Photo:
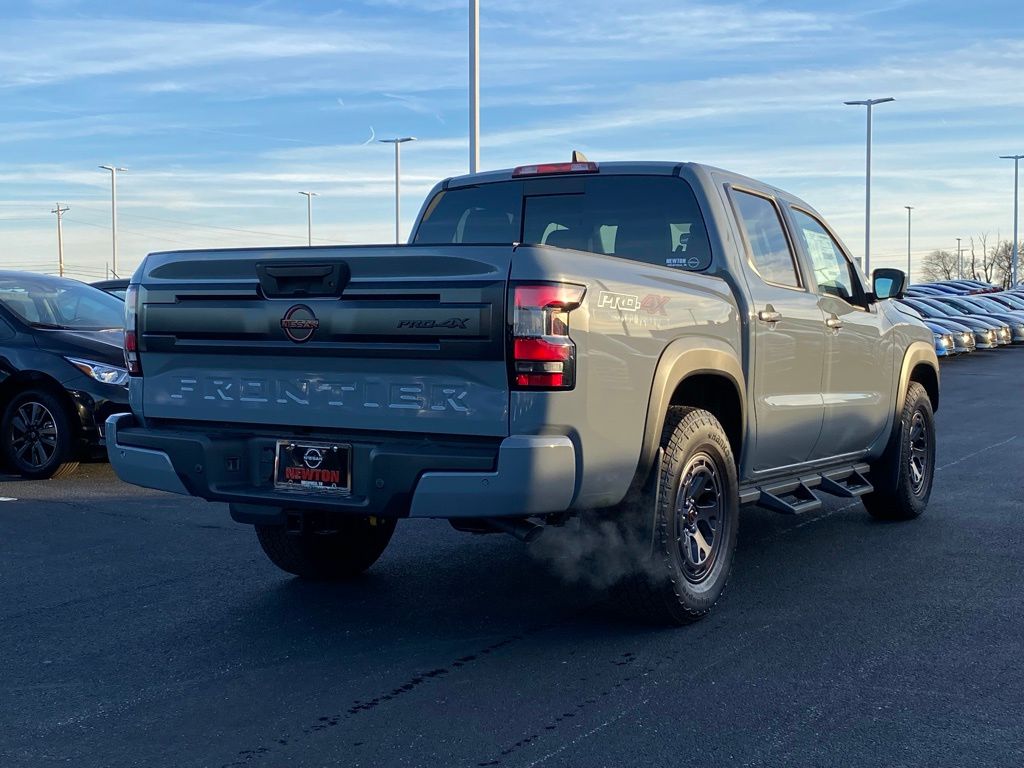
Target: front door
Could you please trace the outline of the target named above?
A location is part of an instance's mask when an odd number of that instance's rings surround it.
[[[732,187],[731,198],[743,234],[747,254],[746,277],[752,304],[750,322],[753,344],[753,410],[756,432],[749,468],[759,473],[807,462],[820,433],[823,419],[822,382],[825,348],[825,325],[817,296],[808,290],[774,199]]]
[[[868,302],[859,274],[842,248],[821,221],[808,212],[795,208],[790,208],[798,243],[805,253],[806,262],[812,266],[819,306],[825,317],[826,331],[826,352],[823,381],[824,421],[820,438],[812,453],[812,458],[823,459],[861,453],[877,439],[885,428],[893,405],[891,389],[895,349],[892,334],[883,332],[886,326],[877,304]]]

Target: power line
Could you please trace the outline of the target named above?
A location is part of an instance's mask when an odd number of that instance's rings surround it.
[[[134,213],[129,213],[130,217],[138,218],[167,223],[171,223],[189,227],[220,230],[265,236],[285,238],[290,238],[294,235],[277,232],[262,231],[221,225],[203,224],[179,220],[156,217]],[[330,239],[313,237],[313,240],[329,243],[350,243],[351,241],[336,239]]]
[[[179,245],[198,246],[203,245],[192,241],[183,241],[165,237],[150,234],[150,233],[133,230],[125,230],[120,227],[120,231],[151,239],[174,243]],[[105,225],[87,221],[80,219],[75,218],[67,220],[76,223],[103,229],[109,228]]]

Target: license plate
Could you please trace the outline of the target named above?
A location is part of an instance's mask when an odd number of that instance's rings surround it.
[[[275,464],[275,488],[282,489],[349,493],[351,485],[351,446],[343,444],[280,440],[277,443],[277,456]]]

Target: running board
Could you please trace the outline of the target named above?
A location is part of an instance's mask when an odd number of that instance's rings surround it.
[[[855,498],[870,492],[874,489],[866,477],[869,467],[865,463],[831,469],[815,474],[810,474],[786,480],[781,480],[756,486],[746,486],[740,489],[740,504],[756,504],[783,514],[800,514],[821,509],[822,503],[815,490],[846,498]]]

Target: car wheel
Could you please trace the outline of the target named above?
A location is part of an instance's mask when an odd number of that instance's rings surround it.
[[[256,532],[261,547],[270,560],[280,569],[303,578],[314,580],[326,580],[350,578],[363,572],[373,565],[385,550],[395,530],[396,519],[360,517],[346,517],[339,520],[334,531],[327,532],[305,531],[300,533],[288,531],[284,525],[256,525]]]
[[[7,461],[19,474],[28,479],[58,478],[71,474],[78,466],[78,461],[73,461],[74,439],[71,416],[66,405],[53,395],[43,390],[30,390],[17,395],[7,406],[2,421],[3,446]]]
[[[672,407],[662,434],[662,459],[655,492],[649,491],[643,499],[635,499],[624,514],[642,547],[640,567],[616,585],[618,603],[629,611],[658,623],[679,625],[695,621],[706,615],[722,595],[732,567],[738,527],[738,489],[737,472],[731,448],[724,430],[718,420],[707,411],[688,407]]]
[[[880,460],[873,464],[870,479],[876,490],[862,497],[865,508],[874,518],[886,520],[908,520],[920,516],[926,508],[933,485],[935,466],[935,425],[931,403],[924,386],[912,381],[908,388],[904,408],[891,440]]]

